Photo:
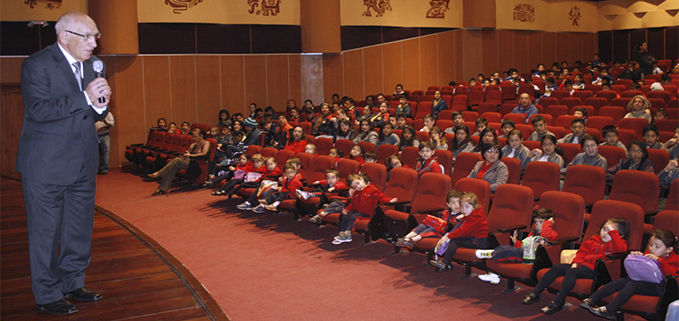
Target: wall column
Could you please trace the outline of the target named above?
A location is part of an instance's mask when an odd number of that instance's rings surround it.
[[[138,35],[137,0],[124,0],[108,1],[88,0],[88,15],[96,22],[102,37],[98,42],[99,46],[97,53],[98,55],[119,54],[139,54]]]

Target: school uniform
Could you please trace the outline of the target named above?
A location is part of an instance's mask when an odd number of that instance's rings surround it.
[[[350,203],[346,208],[347,214],[342,216],[340,220],[340,231],[347,231],[353,229],[356,219],[372,217],[378,202],[386,203],[390,202],[391,198],[387,196],[376,188],[374,185],[368,185],[361,191],[354,191]]]

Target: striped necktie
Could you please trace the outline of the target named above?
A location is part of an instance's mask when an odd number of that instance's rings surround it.
[[[71,65],[75,67],[75,76],[81,91],[83,90],[83,80],[81,74],[81,63],[79,62],[75,62]]]

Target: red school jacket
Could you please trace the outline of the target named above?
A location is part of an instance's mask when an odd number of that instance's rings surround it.
[[[557,233],[553,228],[553,224],[550,220],[545,220],[543,223],[542,228],[542,232],[538,235],[546,238],[549,242],[556,240],[558,237]],[[517,241],[514,245],[515,247],[520,248],[522,247],[522,243],[521,240],[517,240]],[[531,232],[529,233],[527,237],[530,237],[536,235],[534,234],[535,230],[531,228]]]
[[[472,211],[469,216],[464,216],[457,224],[454,229],[447,234],[448,239],[453,239],[463,237],[473,237],[477,239],[484,238],[488,237],[489,230],[485,214],[482,208],[479,207]]]
[[[351,199],[351,203],[346,207],[347,212],[356,212],[372,216],[377,206],[378,202],[387,203],[392,199],[387,196],[372,185],[368,185],[361,191],[354,191],[353,195]]]
[[[603,242],[599,234],[594,235],[582,244],[575,257],[572,262],[579,265],[583,265],[593,270],[594,270],[595,264],[598,259],[604,259],[608,255],[614,253],[618,253],[627,251],[627,242],[623,239],[621,237],[617,230],[613,230],[608,233],[611,237],[611,241],[607,242]]]

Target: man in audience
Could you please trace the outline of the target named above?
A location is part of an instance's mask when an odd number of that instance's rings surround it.
[[[539,115],[536,116],[531,119],[532,126],[533,124],[534,132],[529,136],[528,140],[533,141],[541,141],[544,136],[548,134],[550,134],[554,135],[554,134],[548,131],[545,121],[543,117]]]
[[[584,119],[580,118],[574,118],[571,122],[571,126],[570,128],[572,132],[566,135],[562,138],[556,141],[559,143],[568,143],[579,144],[581,140],[585,134],[586,130]]]
[[[524,93],[520,95],[519,101],[519,105],[513,109],[511,113],[523,114],[527,115],[525,121],[527,125],[531,116],[538,113],[538,109],[531,101],[530,95],[528,93]]]

